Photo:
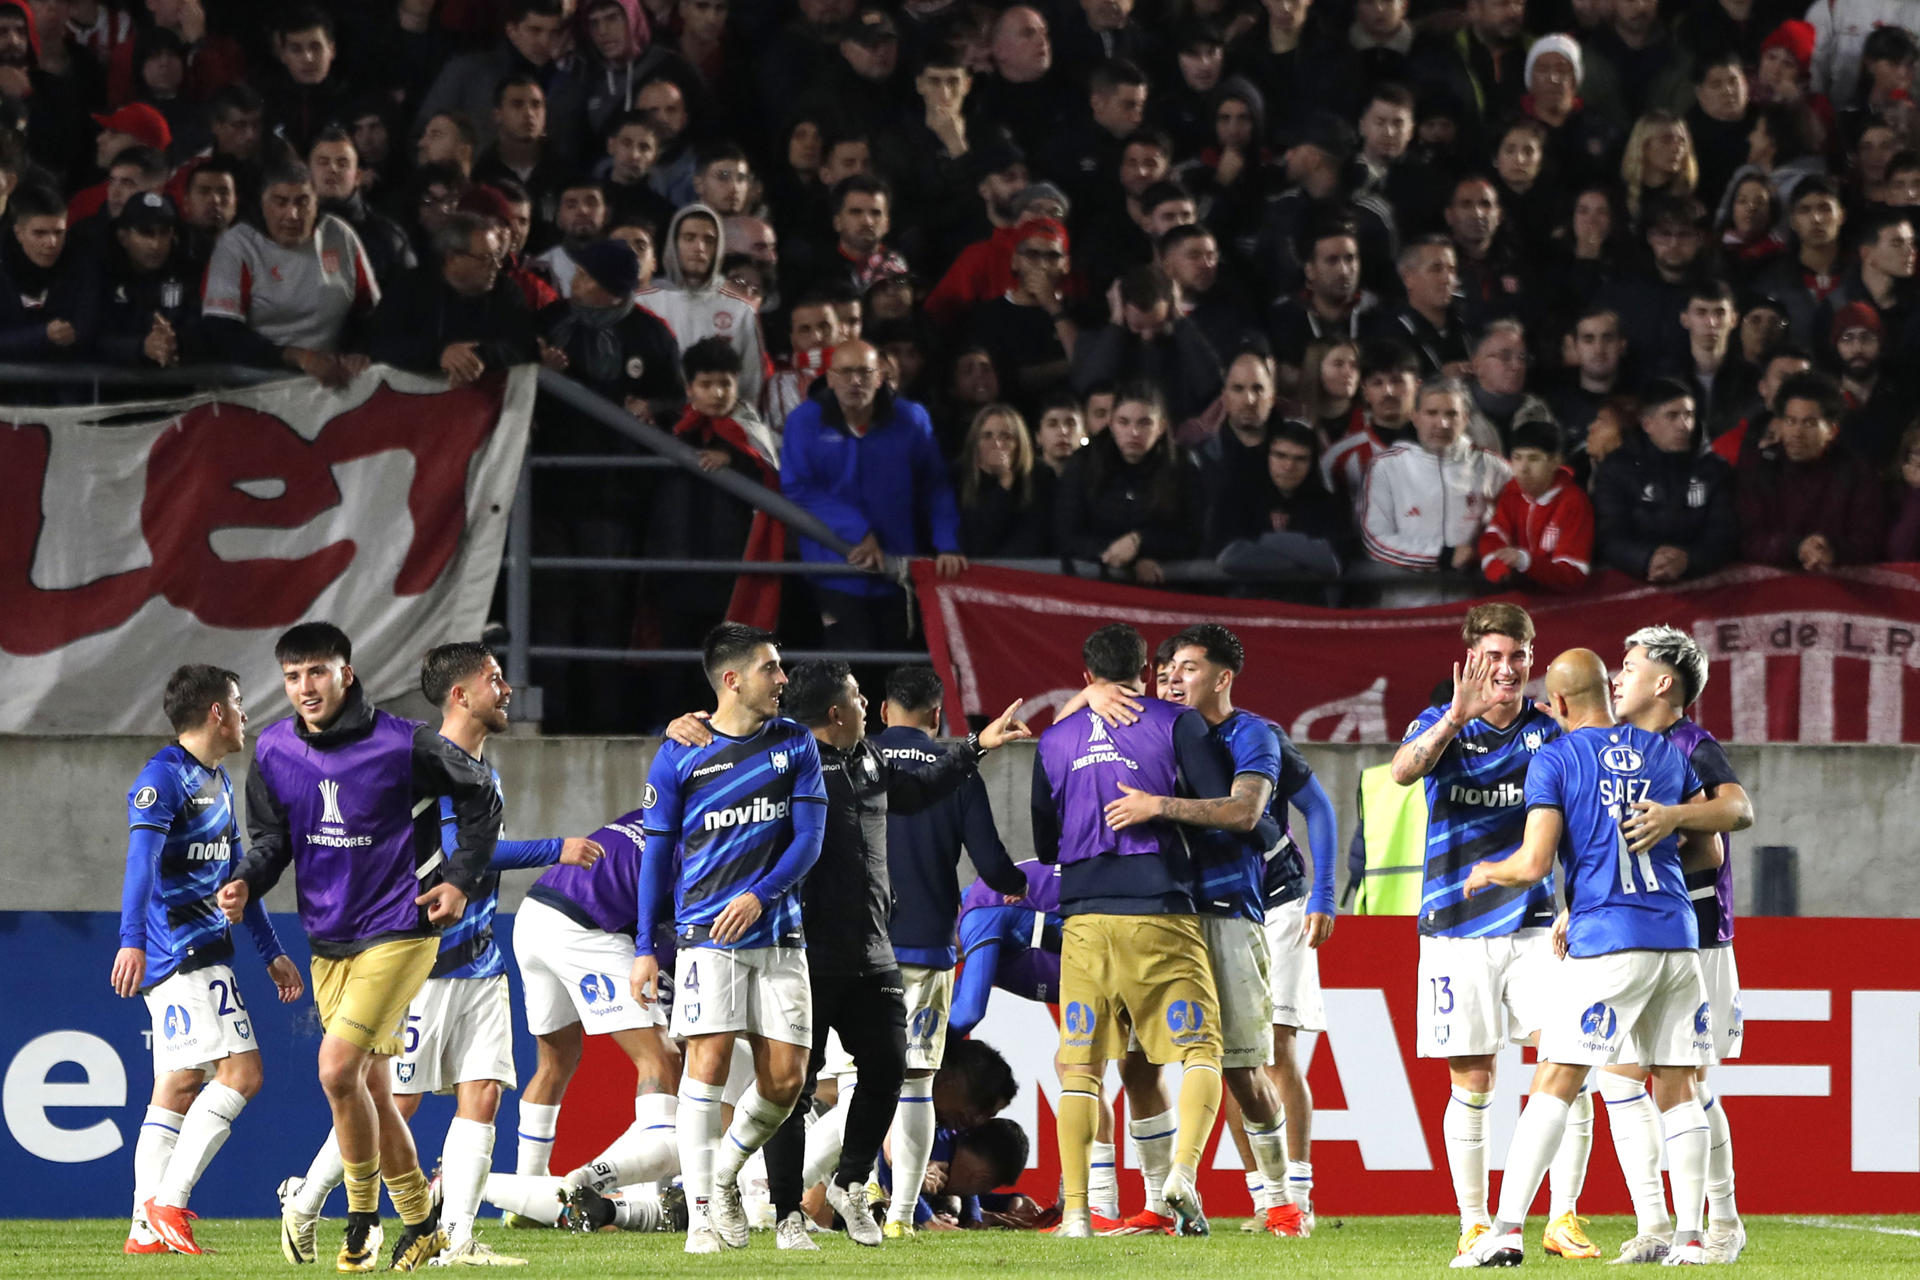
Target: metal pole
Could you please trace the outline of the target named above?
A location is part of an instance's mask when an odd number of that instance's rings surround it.
[[[531,603],[530,594],[532,564],[530,468],[523,462],[511,510],[507,541],[507,603],[509,642],[507,675],[509,683],[517,687],[525,687],[529,681],[529,663]]]

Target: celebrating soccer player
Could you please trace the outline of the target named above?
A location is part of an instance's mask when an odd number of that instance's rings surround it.
[[[260,738],[247,788],[250,848],[217,898],[231,920],[272,888],[290,863],[295,867],[299,912],[313,950],[314,990],[324,1033],[319,1052],[319,1076],[331,1108],[347,1189],[348,1223],[336,1266],[343,1272],[372,1271],[381,1242],[378,1199],[382,1176],[405,1228],[391,1255],[393,1269],[414,1270],[440,1252],[445,1239],[432,1221],[432,1198],[406,1123],[392,1100],[390,1058],[400,1053],[407,1010],[439,958],[439,931],[461,919],[471,899],[481,898],[503,815],[499,794],[485,767],[431,728],[372,708],[353,673],[349,638],[329,622],[300,623],[280,637],[275,649],[294,716],[267,727]],[[442,796],[451,798],[451,852],[445,847],[436,806]]]
[[[220,761],[244,748],[246,721],[237,674],[212,666],[191,663],[175,670],[164,689],[163,708],[178,737],[147,761],[128,796],[129,838],[118,950],[111,971],[111,986],[120,997],[145,996],[152,1022],[155,1085],[135,1149],[135,1192],[132,1225],[123,1252],[134,1254],[167,1252],[199,1253],[187,1207],[193,1188],[229,1135],[232,1123],[261,1086],[262,1069],[249,1017],[230,963],[234,952],[230,923],[213,904],[239,846],[230,779]],[[242,917],[284,1003],[298,1000],[304,989],[297,966],[283,952],[263,908],[255,902]]]
[[[1683,1265],[1707,1261],[1701,1244],[1710,1126],[1692,1085],[1713,1052],[1713,1018],[1698,954],[1698,929],[1684,874],[1715,867],[1723,855],[1718,837],[1689,832],[1682,838],[1669,834],[1635,853],[1622,828],[1641,802],[1677,807],[1701,792],[1702,784],[1684,756],[1661,734],[1615,721],[1604,663],[1590,650],[1575,649],[1557,657],[1547,672],[1546,699],[1566,735],[1540,750],[1526,776],[1526,831],[1520,849],[1501,860],[1476,862],[1462,888],[1469,902],[1545,881],[1558,853],[1568,870],[1571,902],[1566,959],[1553,979],[1530,1098],[1512,1136],[1496,1221],[1451,1263],[1455,1268],[1518,1265],[1524,1257],[1523,1222],[1549,1164],[1564,1143],[1568,1111],[1593,1067],[1620,1060],[1647,1065],[1664,1124],[1677,1230],[1664,1261]]]

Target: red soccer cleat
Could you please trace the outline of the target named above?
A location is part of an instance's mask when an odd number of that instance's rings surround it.
[[[1175,1220],[1172,1216],[1157,1214],[1147,1209],[1143,1209],[1101,1235],[1172,1234],[1176,1225]]]
[[[1090,1214],[1091,1225],[1094,1232],[1102,1235],[1117,1231],[1125,1225],[1123,1219],[1106,1217],[1096,1211]]]
[[[198,1216],[183,1208],[159,1205],[155,1199],[149,1199],[143,1207],[149,1225],[168,1249],[177,1253],[198,1255],[205,1252],[195,1241],[191,1224]]]
[[[1295,1204],[1289,1202],[1268,1208],[1263,1229],[1273,1235],[1286,1238],[1305,1238],[1311,1235],[1313,1227],[1313,1215],[1309,1212],[1304,1212]]]

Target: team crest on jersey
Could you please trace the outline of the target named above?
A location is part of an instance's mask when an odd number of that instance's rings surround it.
[[[1602,765],[1612,772],[1627,774],[1637,773],[1642,769],[1644,762],[1640,754],[1631,747],[1618,745],[1605,748],[1600,757]]]
[[[338,781],[333,779],[321,779],[318,784],[323,804],[323,813],[320,821],[324,824],[344,824],[344,819],[338,803],[339,787]]]
[[[136,793],[133,803],[136,809],[144,810],[149,808],[157,801],[157,790],[150,786],[144,786]]]
[[[789,759],[789,753],[785,751],[770,752],[770,762],[773,769],[776,773],[785,773],[788,767]]]
[[[716,314],[713,318],[714,329],[721,334],[726,334],[733,326],[733,317],[728,313],[723,311]]]
[[[415,1063],[407,1062],[396,1063],[395,1071],[396,1079],[401,1084],[410,1084],[414,1078],[417,1069]]]
[[[322,271],[327,274],[340,274],[340,258],[337,250],[324,250],[321,255]]]
[[[1526,749],[1530,752],[1537,752],[1543,744],[1543,735],[1541,731],[1535,730],[1527,733],[1524,737],[1523,742]]]
[[[237,1035],[243,1039],[250,1039],[250,1020],[246,1019],[240,1019],[235,1024],[234,1028]]]

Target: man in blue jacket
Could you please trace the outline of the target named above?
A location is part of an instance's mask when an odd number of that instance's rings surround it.
[[[783,492],[855,546],[845,557],[804,536],[799,541],[803,560],[848,565],[863,571],[881,570],[886,556],[936,553],[941,576],[955,577],[967,564],[960,552],[957,507],[946,467],[925,409],[885,387],[879,354],[873,345],[857,339],[837,346],[829,364],[826,386],[788,414],[782,448]],[[882,577],[850,574],[815,579],[830,650],[903,649],[909,633],[899,586]]]

